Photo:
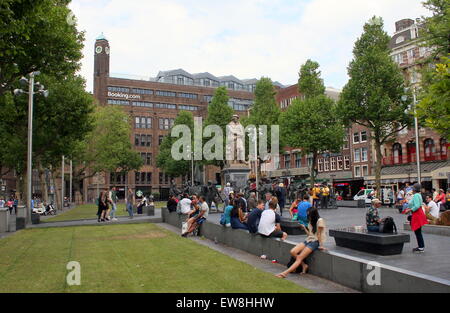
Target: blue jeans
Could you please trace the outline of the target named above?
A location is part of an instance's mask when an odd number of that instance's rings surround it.
[[[116,203],[113,202],[111,207],[112,207],[110,214],[111,219],[112,218],[116,218],[116,211],[117,207]]]
[[[129,215],[131,217],[133,217],[133,207],[131,203],[127,203],[126,207]]]
[[[247,225],[240,222],[240,219],[237,217],[232,217],[231,220],[231,225],[232,229],[238,229],[249,230]]]
[[[378,226],[367,226],[367,230],[370,232],[380,232],[380,227]]]

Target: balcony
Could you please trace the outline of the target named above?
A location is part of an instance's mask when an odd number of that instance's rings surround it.
[[[414,153],[415,154],[411,154],[400,156],[396,156],[384,157],[382,161],[382,165],[385,166],[390,166],[407,164],[414,163],[417,161],[416,154]],[[448,155],[439,153],[436,153],[432,154],[423,156],[420,161],[423,162],[446,161],[448,159]]]

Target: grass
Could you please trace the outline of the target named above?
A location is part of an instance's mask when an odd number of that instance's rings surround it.
[[[97,217],[96,215],[98,206],[94,204],[85,204],[83,205],[79,205],[72,209],[63,213],[61,213],[54,217],[47,219],[41,221],[43,222],[47,222],[68,221],[75,220],[92,219],[96,219]],[[116,215],[117,217],[124,216],[129,216],[125,209],[125,204],[120,202],[117,206]],[[166,202],[155,202],[155,208],[160,208],[165,206]]]
[[[12,236],[0,240],[0,293],[33,292],[58,293],[84,292],[102,292],[113,293],[118,292],[133,293],[137,292],[166,293],[298,293],[311,292],[289,281],[276,278],[271,274],[259,270],[249,265],[177,235],[154,224],[128,224],[107,226],[34,229],[23,230]],[[69,286],[66,282],[66,276],[69,272],[66,267],[69,261],[78,261],[81,267],[81,286]]]

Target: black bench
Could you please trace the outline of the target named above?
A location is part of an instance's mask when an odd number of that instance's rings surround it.
[[[301,227],[299,222],[295,221],[293,221],[289,218],[283,218],[282,216],[280,223],[281,228],[283,232],[285,232],[289,235],[304,235],[305,233],[304,229]]]
[[[366,230],[358,231],[353,227],[340,229],[330,230],[329,233],[330,237],[334,237],[337,246],[344,247],[373,254],[385,256],[392,255],[397,255],[402,253],[404,243],[410,242],[410,236],[407,234],[390,234],[367,232]]]

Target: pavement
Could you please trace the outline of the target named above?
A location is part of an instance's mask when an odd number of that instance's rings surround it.
[[[380,256],[336,246],[334,239],[330,236],[324,246],[329,250],[352,256],[407,270],[449,280],[450,280],[450,237],[430,234],[423,234],[425,242],[425,253],[421,254],[412,253],[412,249],[417,247],[417,243],[415,235],[412,231],[403,231],[403,225],[406,220],[406,216],[398,213],[398,209],[382,208],[379,211],[382,218],[389,216],[393,217],[398,228],[398,233],[410,234],[410,243],[405,243],[402,255],[388,256]],[[365,219],[366,209],[360,208],[340,208],[336,210],[320,210],[318,214],[325,219],[328,229],[332,229],[353,226],[365,226]],[[303,242],[306,238],[305,234],[298,236],[288,236],[287,241],[295,243]],[[208,220],[218,224],[220,219],[220,214],[210,214]],[[284,216],[289,216],[289,212],[284,212]]]
[[[202,237],[188,237],[189,240],[192,240],[200,244],[208,247],[214,250],[229,256],[234,259],[251,265],[260,270],[275,275],[285,270],[286,266],[277,263],[273,263],[269,260],[264,260],[259,257],[237,249],[218,243],[217,244],[213,241]],[[290,274],[287,279],[300,286],[319,293],[359,293],[358,291],[351,289],[328,280],[311,275]],[[168,224],[163,223],[158,225],[175,233],[180,234],[180,229]]]

